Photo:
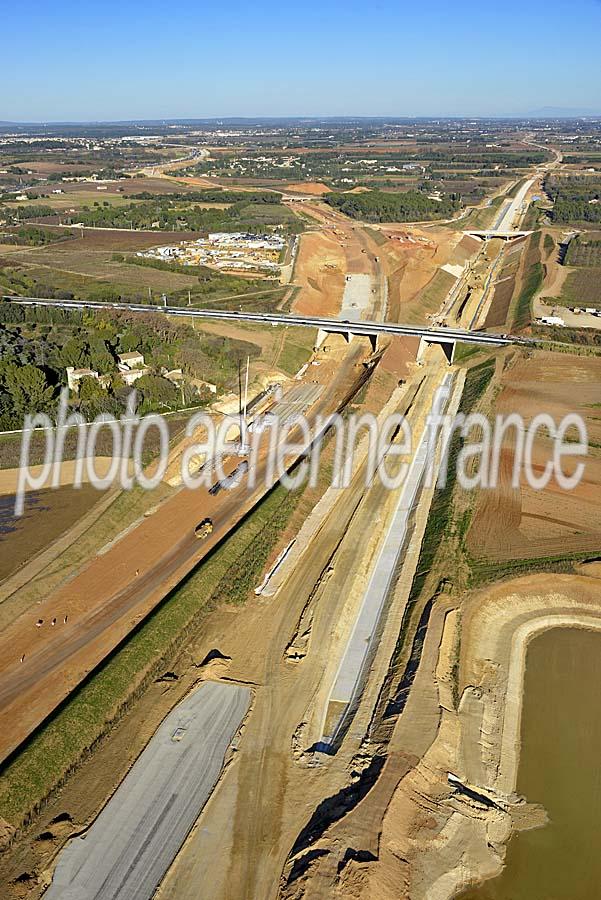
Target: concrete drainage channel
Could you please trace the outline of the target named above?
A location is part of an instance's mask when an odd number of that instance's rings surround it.
[[[368,583],[359,612],[339,666],[325,709],[322,739],[314,746],[316,751],[330,754],[336,751],[358,704],[375,650],[377,646],[382,625],[382,615],[406,541],[412,514],[418,502],[431,456],[429,452],[429,429],[425,428],[407,474],[392,521],[382,544]],[[450,391],[454,380],[454,373],[447,373],[442,385]],[[441,447],[441,459],[445,448]]]
[[[44,895],[46,900],[150,900],[205,805],[220,775],[228,749],[249,708],[251,700],[250,688],[229,683],[203,682],[169,713],[118,789],[85,835],[72,840],[60,855],[52,883]]]

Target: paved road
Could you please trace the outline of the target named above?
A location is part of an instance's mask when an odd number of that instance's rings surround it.
[[[535,179],[533,178],[527,180],[521,187],[509,204],[503,211],[493,229],[500,232],[510,232],[513,228],[516,217],[521,211],[528,192],[534,183]]]
[[[251,694],[248,688],[230,684],[207,682],[202,684],[170,713],[85,837],[74,839],[60,855],[53,881],[45,896],[45,900],[150,900],[209,797],[222,769],[226,752],[250,704]]]

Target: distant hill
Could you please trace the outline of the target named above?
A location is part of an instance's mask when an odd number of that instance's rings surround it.
[[[528,115],[533,118],[569,118],[592,117],[601,117],[601,109],[594,110],[594,109],[563,107],[544,107],[530,112]]]

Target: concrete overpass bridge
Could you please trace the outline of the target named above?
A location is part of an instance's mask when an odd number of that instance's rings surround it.
[[[318,332],[317,348],[329,334],[340,334],[349,342],[356,336],[369,337],[373,350],[377,349],[378,338],[386,336],[416,337],[420,339],[418,358],[424,347],[433,344],[441,346],[448,360],[452,363],[456,344],[461,343],[495,347],[517,343],[530,343],[529,339],[503,334],[493,334],[481,331],[454,329],[444,327],[432,328],[421,326],[363,320],[352,321],[332,318],[272,313],[255,313],[221,310],[198,309],[191,307],[154,306],[143,304],[137,304],[57,300],[41,298],[6,296],[2,298],[25,306],[46,306],[72,310],[112,309],[128,312],[156,313],[179,317],[214,320],[226,320],[276,326],[315,328]]]
[[[517,231],[519,230],[506,231],[491,229],[486,230],[467,230],[463,233],[468,236],[477,237],[486,240],[497,238],[502,240],[509,241],[519,238],[527,237],[533,233],[532,231]]]

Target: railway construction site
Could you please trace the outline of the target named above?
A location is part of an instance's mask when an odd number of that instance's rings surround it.
[[[311,333],[306,356],[295,377],[281,377],[281,390],[259,390],[247,413],[250,433],[261,434],[270,417],[286,422],[299,445],[286,459],[292,477],[311,450],[294,419],[370,414],[377,429],[396,415],[389,443],[377,453],[376,473],[405,476],[392,487],[368,478],[370,428],[358,435],[347,487],[331,483],[337,455],[334,432],[326,433],[317,483],[285,488],[269,468],[268,428],[258,458],[258,482],[249,484],[242,437],[225,463],[228,484],[188,489],[172,473],[194,435],[171,442],[169,471],[153,500],[132,492],[130,517],[112,510],[103,496],[86,532],[74,530],[30,560],[0,586],[0,840],[0,883],[8,900],[46,896],[58,900],[217,900],[221,898],[441,898],[478,895],[478,883],[502,874],[510,838],[548,821],[541,802],[519,793],[520,725],[526,654],[535,636],[559,626],[597,630],[599,522],[598,357],[535,341],[526,325],[512,342],[459,345],[452,365],[437,344],[421,346],[419,336],[383,336],[376,352],[366,337]],[[495,333],[511,331],[527,264],[528,234],[501,242],[499,233],[521,232],[532,194],[544,172],[539,167],[521,184],[508,182],[482,238],[465,232],[462,224],[369,224],[335,210],[313,189],[299,206],[308,228],[299,236],[291,313],[349,323],[382,322],[484,335],[494,309]],[[520,414],[527,426],[542,409],[557,419],[576,410],[587,423],[590,441],[584,478],[574,492],[510,483],[515,445],[503,444],[500,482],[491,489],[466,490],[453,475],[465,434],[430,433],[429,423],[439,388],[447,388],[441,414]],[[270,325],[210,319],[211,332],[256,342],[262,353],[249,365],[270,385],[278,357]],[[534,469],[540,473],[553,453],[551,434],[541,430],[534,444]],[[499,289],[515,255],[514,285],[502,316]],[[411,427],[411,447],[404,445],[401,418]],[[229,404],[238,417],[246,405],[236,396]],[[436,486],[436,475],[448,466],[446,483]],[[210,410],[216,422],[224,420],[216,402]]]

